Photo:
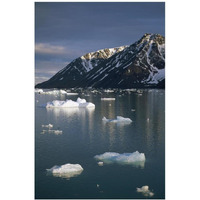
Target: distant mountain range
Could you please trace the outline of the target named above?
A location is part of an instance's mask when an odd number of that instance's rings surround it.
[[[99,88],[144,88],[148,87],[155,88],[165,88],[165,38],[158,34],[145,34],[141,39],[134,43],[129,46],[123,46],[115,48],[104,49],[89,53],[74,60],[48,80],[39,84],[34,87],[38,88],[75,88],[79,87],[84,88],[88,87]]]

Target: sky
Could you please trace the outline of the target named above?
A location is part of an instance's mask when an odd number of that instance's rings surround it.
[[[35,5],[35,82],[36,84],[47,80],[73,60],[87,53],[106,48],[110,48],[132,44],[142,37],[146,33],[155,33],[165,35],[165,2],[121,2],[123,3],[116,2],[112,3],[104,2],[86,2],[82,3],[78,2],[61,2],[57,3],[43,2],[36,2]]]

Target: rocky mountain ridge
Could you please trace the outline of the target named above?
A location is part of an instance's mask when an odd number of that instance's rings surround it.
[[[64,68],[47,81],[36,85],[37,88],[62,88],[83,87],[106,88],[132,88],[155,87],[159,87],[164,88],[165,76],[165,38],[158,34],[145,34],[141,39],[129,46],[125,46],[114,48],[98,50],[98,51],[89,53],[74,60]]]

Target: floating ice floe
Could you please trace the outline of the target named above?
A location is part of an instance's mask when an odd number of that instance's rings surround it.
[[[149,190],[149,186],[143,186],[140,188],[136,188],[137,192],[141,193],[145,196],[147,197],[151,197],[155,194]]]
[[[49,128],[53,128],[53,125],[51,124],[47,124],[49,125],[42,125],[42,127]]]
[[[35,89],[35,92],[38,93],[43,93],[43,90],[41,89]]]
[[[62,94],[66,94],[68,93],[64,90],[60,89],[61,90],[53,90],[47,91],[43,91],[42,94],[56,95]]]
[[[113,90],[106,89],[108,90],[104,90],[104,92],[111,93],[115,91]]]
[[[77,98],[77,101],[68,100],[68,99],[65,101],[55,100],[51,102],[46,102],[48,103],[44,106],[47,108],[55,107],[70,108],[92,108],[90,107],[94,108],[96,106],[92,103],[88,102],[87,103],[85,99]]]
[[[115,98],[101,98],[101,100],[110,101],[111,100],[115,100]]]
[[[137,150],[136,152],[130,153],[124,153],[120,154],[115,152],[105,152],[104,154],[96,155],[94,158],[99,161],[103,162],[107,164],[117,163],[120,164],[128,164],[141,167],[144,167],[145,159],[145,154],[143,153],[139,153]]]
[[[116,123],[121,122],[119,123],[124,123],[128,124],[132,122],[133,121],[129,118],[126,118],[119,116],[118,115],[116,119],[108,119],[105,117],[104,117],[101,119],[105,122],[112,122]]]
[[[104,166],[102,165],[105,163],[101,162],[96,163],[100,166]]]
[[[41,134],[50,133],[52,133],[56,135],[60,135],[64,132],[61,130],[42,130]]]
[[[83,170],[82,166],[78,164],[68,164],[70,163],[59,166],[56,165],[49,169],[47,169],[47,172],[51,174],[56,177],[66,178],[69,179],[69,178],[77,176],[81,174]]]
[[[71,96],[75,95],[74,96],[79,94],[77,93],[75,93],[67,92],[67,95],[73,95]]]

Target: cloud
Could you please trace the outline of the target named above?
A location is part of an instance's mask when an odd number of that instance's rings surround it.
[[[65,55],[67,51],[65,48],[66,47],[56,45],[52,45],[48,43],[36,43],[35,46],[35,53],[40,54],[55,55]]]
[[[69,62],[55,61],[43,61],[37,60],[35,64],[35,84],[40,83],[47,80],[57,73],[59,71],[69,64]]]

